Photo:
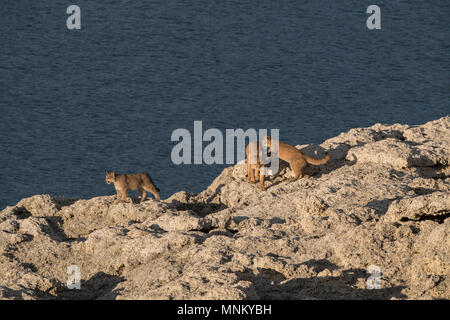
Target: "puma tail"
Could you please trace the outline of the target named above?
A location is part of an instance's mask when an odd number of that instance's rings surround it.
[[[326,163],[330,158],[329,154],[327,152],[326,155],[324,158],[320,159],[315,159],[306,155],[303,154],[304,159],[310,164],[317,165],[321,165]]]

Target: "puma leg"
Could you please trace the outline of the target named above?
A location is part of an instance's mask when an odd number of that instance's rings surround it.
[[[146,191],[150,192],[154,195],[155,199],[159,201],[160,199],[160,197],[157,189],[155,188],[157,187],[152,186],[148,186],[143,189],[145,189],[144,193]]]
[[[248,164],[247,168],[248,172],[248,176],[250,183],[255,183],[254,166],[252,164]]]
[[[117,193],[116,198],[117,198],[115,202],[115,204],[117,204],[121,202],[121,194],[118,190]]]
[[[246,163],[247,173],[247,177],[249,180],[250,182],[250,166],[248,157],[247,156]]]
[[[138,189],[141,195],[141,198],[140,203],[144,202],[146,198],[147,193],[146,192],[144,189],[145,188],[140,188]]]
[[[260,179],[259,177],[260,181],[260,190],[263,191],[265,190],[264,182],[265,176],[263,173],[259,175]]]
[[[294,173],[294,177],[292,180],[292,181],[296,181],[303,176],[303,169],[305,165],[305,163],[301,161],[295,161],[290,164],[290,165]]]
[[[126,189],[124,190],[122,190],[121,195],[121,202],[126,202],[128,195],[128,193]]]
[[[115,203],[118,204],[116,203],[121,203],[126,201],[127,195],[127,190],[117,190],[117,199]]]
[[[152,192],[155,197],[155,200],[159,201],[160,199],[159,193],[155,190],[155,192]]]

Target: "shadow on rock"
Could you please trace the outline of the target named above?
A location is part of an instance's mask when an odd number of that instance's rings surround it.
[[[107,274],[103,272],[99,272],[87,280],[81,280],[81,289],[68,289],[65,284],[61,283],[57,292],[56,297],[57,299],[78,300],[83,300],[106,299],[111,300],[116,298],[120,290],[114,290],[118,283],[123,282],[125,279],[122,277]]]
[[[5,299],[12,300],[23,300],[32,298],[43,299],[51,299],[51,295],[38,289],[34,290],[29,289],[19,285],[20,289],[14,289],[4,286],[0,286],[0,296]]]
[[[357,163],[357,159],[354,154],[352,161],[346,160],[347,155],[350,148],[347,144],[340,144],[334,148],[327,150],[320,146],[314,145],[310,145],[299,150],[304,154],[313,158],[323,158],[327,152],[330,156],[330,158],[326,164],[317,166],[315,165],[308,164],[305,170],[305,174],[313,176],[313,175],[318,178],[323,174],[327,174],[331,172],[344,166],[351,166]]]
[[[199,216],[203,217],[209,214],[217,212],[228,208],[229,207],[220,202],[214,202],[214,199],[220,194],[221,190],[224,186],[224,184],[220,184],[216,189],[213,194],[209,195],[206,199],[199,199],[198,195],[184,194],[184,199],[173,199],[168,203],[171,205],[177,210],[190,210]]]
[[[367,203],[366,206],[367,207],[374,210],[377,215],[380,216],[384,215],[387,211],[389,207],[389,206],[393,201],[397,199],[398,198],[393,198],[393,199],[373,200]]]
[[[32,216],[32,215],[26,208],[22,207],[16,207],[13,209],[13,213],[17,218],[17,219],[21,220],[26,219]]]
[[[73,198],[56,197],[53,199],[58,210],[61,210],[63,207],[70,206],[79,200],[81,199]]]
[[[48,234],[51,239],[57,241],[64,241],[68,240],[68,236],[65,233],[63,227],[63,220],[61,217],[55,216],[50,216],[46,217],[43,217],[47,220],[48,226],[43,225],[43,231],[47,234]]]
[[[203,217],[209,214],[217,212],[222,210],[228,208],[228,207],[221,203],[205,203],[201,202],[185,203],[175,200],[174,199],[171,203],[176,209],[177,210],[190,210],[194,212],[198,215],[198,216]]]
[[[340,268],[327,260],[309,260],[296,267],[309,269],[309,273],[315,275],[303,278],[294,278],[288,279],[281,273],[272,269],[258,268],[257,275],[250,271],[238,274],[239,278],[251,282],[252,286],[246,290],[250,299],[279,299],[288,300],[305,299],[309,300],[314,299],[328,300],[363,299],[378,299],[407,298],[401,291],[406,287],[402,286],[373,289],[360,288],[363,281],[365,287],[366,279],[370,276],[365,269],[349,269],[335,273]],[[357,283],[360,283],[360,287],[357,287]],[[256,293],[256,297],[252,296]]]
[[[4,286],[0,286],[0,296],[8,299],[21,300],[28,299],[51,300],[55,299],[74,300],[92,300],[97,299],[112,300],[116,298],[120,290],[114,290],[117,284],[125,280],[124,278],[99,272],[93,276],[88,280],[81,280],[81,284],[80,289],[68,289],[66,284],[55,279],[51,280],[54,284],[53,288],[45,292],[36,288],[32,289],[21,286],[17,289],[8,288]],[[32,265],[28,267],[31,269],[36,268]]]

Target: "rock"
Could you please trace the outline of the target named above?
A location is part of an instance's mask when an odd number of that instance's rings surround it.
[[[197,230],[200,231],[204,230],[205,232],[212,229],[212,224],[209,219],[201,218],[191,211],[172,211],[174,212],[169,212],[152,221],[156,225],[163,230],[168,231],[193,231]]]
[[[311,215],[321,215],[328,207],[328,206],[324,201],[324,200],[314,195],[310,195],[305,198],[300,200],[296,198],[296,202],[302,214]]]
[[[409,220],[418,221],[426,219],[436,219],[434,220],[444,219],[450,215],[450,193],[448,192],[437,191],[430,194],[418,196],[408,196],[392,202],[384,218],[387,221],[405,221]]]
[[[407,142],[391,139],[386,139],[384,140],[354,148],[347,154],[347,160],[357,159],[359,163],[372,162],[379,164],[386,164],[395,168],[420,167],[429,167],[439,165],[448,165],[449,152],[435,146],[430,146],[426,147],[423,145],[417,146]]]
[[[55,215],[58,210],[55,201],[48,195],[37,195],[32,197],[23,199],[15,206],[19,208],[23,208],[27,211],[34,216],[44,216],[46,215],[51,216]]]
[[[322,157],[327,150],[331,158],[327,165],[307,166],[304,177],[294,182],[290,181],[291,169],[281,161],[279,174],[266,179],[266,191],[260,192],[258,186],[248,183],[245,164],[241,163],[227,168],[203,191],[196,195],[181,190],[164,201],[148,200],[141,204],[134,197],[125,203],[114,204],[115,196],[102,196],[86,200],[80,199],[53,198],[49,195],[39,195],[24,199],[0,212],[0,295],[1,299],[450,299],[449,267],[450,263],[450,203],[449,156],[450,116],[418,126],[376,124],[368,128],[356,128],[327,140],[319,146],[303,144],[296,147],[312,157]],[[67,289],[68,267],[75,265],[80,269],[81,290]],[[369,290],[366,285],[373,269],[381,272],[380,289]]]

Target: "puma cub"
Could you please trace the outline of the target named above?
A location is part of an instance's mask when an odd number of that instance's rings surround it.
[[[325,157],[321,159],[315,159],[303,154],[295,147],[285,143],[278,141],[279,145],[279,158],[283,160],[288,162],[290,167],[294,173],[294,177],[292,181],[295,181],[303,176],[303,168],[308,164],[319,165],[324,164],[331,158],[327,152]],[[267,136],[267,146],[271,151],[271,138]]]
[[[149,174],[148,173],[126,174],[118,174],[114,172],[106,172],[106,176],[105,180],[107,184],[114,183],[115,188],[117,193],[117,199],[115,203],[123,202],[126,200],[127,196],[129,190],[138,190],[141,194],[141,203],[145,200],[146,196],[146,190],[154,194],[156,200],[160,200],[159,194],[160,190],[155,186]]]

